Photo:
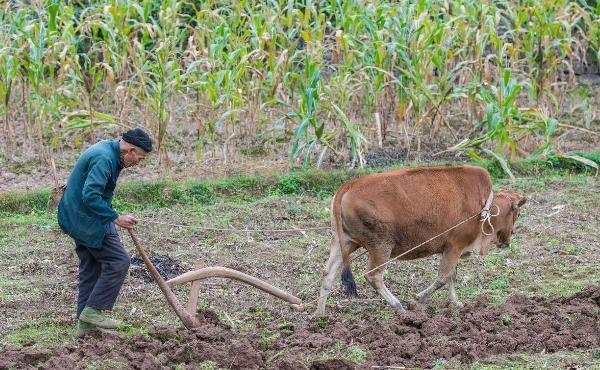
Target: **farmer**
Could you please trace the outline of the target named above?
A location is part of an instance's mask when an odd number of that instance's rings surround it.
[[[77,161],[67,183],[67,187],[58,207],[58,222],[62,230],[74,239],[77,254],[79,258],[79,281],[77,309],[78,322],[76,327],[75,336],[80,337],[91,329],[108,330],[116,329],[119,323],[103,315],[102,311],[112,309],[125,278],[130,264],[130,259],[119,237],[115,225],[128,229],[132,228],[137,222],[133,214],[120,215],[112,209],[112,199],[117,180],[121,170],[136,165],[152,151],[152,143],[148,134],[141,129],[137,128],[125,132],[120,139],[100,141],[86,150]]]

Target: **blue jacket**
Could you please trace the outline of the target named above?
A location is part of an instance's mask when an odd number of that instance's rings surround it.
[[[105,226],[114,220],[119,216],[112,208],[112,199],[118,177],[122,168],[120,157],[119,140],[104,140],[95,144],[86,150],[77,161],[68,180],[66,190],[61,199],[58,209],[58,222],[62,230],[74,239],[84,245],[91,248],[101,248],[105,233]]]

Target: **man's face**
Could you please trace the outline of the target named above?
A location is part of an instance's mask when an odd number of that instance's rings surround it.
[[[139,148],[135,147],[136,148],[130,148],[125,151],[121,156],[122,163],[124,168],[132,167],[136,165],[149,154],[143,150]]]

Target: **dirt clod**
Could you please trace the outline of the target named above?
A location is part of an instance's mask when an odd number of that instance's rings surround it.
[[[450,308],[430,313],[422,305],[388,320],[372,318],[352,323],[330,316],[328,325],[322,328],[314,322],[302,327],[273,326],[272,330],[278,333],[277,339],[266,349],[260,345],[259,335],[238,333],[223,325],[213,311],[202,311],[198,316],[203,326],[192,330],[161,325],[152,327],[146,336],[118,337],[99,334],[82,339],[77,346],[70,345],[48,349],[5,347],[0,356],[0,369],[37,367],[50,368],[67,363],[69,368],[80,368],[83,364],[110,358],[126,367],[145,368],[172,367],[178,365],[197,365],[210,360],[225,368],[268,368],[352,369],[359,367],[379,366],[432,367],[438,360],[445,360],[447,364],[468,364],[492,355],[528,352],[534,353],[596,348],[600,345],[600,285],[593,285],[572,296],[552,299],[514,294],[501,306],[493,306],[483,297],[457,311]],[[365,362],[357,365],[340,355],[326,360],[318,360],[323,353],[335,353],[340,342],[347,346],[358,346],[367,353]],[[267,359],[276,359],[272,364]]]
[[[356,368],[355,364],[349,361],[340,359],[331,359],[329,360],[315,361],[311,364],[310,369],[313,370],[352,370]]]

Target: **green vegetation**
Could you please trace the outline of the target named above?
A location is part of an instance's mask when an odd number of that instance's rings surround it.
[[[472,370],[477,370],[520,369],[555,369],[575,366],[584,368],[597,369],[600,365],[600,351],[596,350],[588,350],[590,351],[572,352],[560,352],[549,354],[516,354],[512,355],[508,358],[499,356],[495,356],[485,361],[476,363],[469,367]]]
[[[350,347],[349,347],[345,356],[345,358],[357,364],[361,364],[365,362],[367,356],[367,352],[362,348],[358,346],[352,346]]]
[[[31,343],[35,343],[37,347],[42,347],[63,346],[71,341],[71,337],[72,327],[56,325],[51,323],[38,325],[34,324],[26,327],[19,331],[13,332],[8,334],[2,339],[4,343],[10,343],[23,346]]]
[[[328,153],[350,153],[354,163],[363,163],[366,150],[378,142],[401,144],[420,153],[423,140],[428,137],[451,137],[456,149],[500,161],[505,171],[511,173],[505,160],[570,158],[586,165],[592,165],[580,157],[557,152],[552,140],[567,127],[589,132],[593,121],[593,91],[575,84],[574,69],[578,60],[597,66],[600,47],[600,13],[595,1],[550,0],[504,1],[358,1],[320,0],[305,2],[281,0],[258,1],[104,0],[86,2],[63,0],[32,1],[14,0],[0,6],[0,110],[6,138],[5,155],[10,158],[31,147],[42,161],[69,146],[77,148],[83,140],[98,138],[103,131],[142,124],[152,131],[160,149],[160,163],[169,163],[165,148],[195,147],[198,160],[207,155],[227,161],[234,148],[242,152],[266,151],[281,143],[289,148],[291,158],[319,166]],[[578,114],[577,123],[572,122],[571,111]],[[183,144],[179,139],[192,137]]]
[[[332,170],[326,171],[317,169],[292,172],[288,174],[262,176],[250,176],[207,181],[199,180],[190,180],[183,182],[163,180],[153,182],[143,181],[122,184],[118,186],[114,200],[115,209],[138,210],[144,208],[168,207],[178,204],[211,204],[220,199],[250,199],[267,195],[292,195],[305,194],[326,198],[331,197],[343,182],[366,174],[385,170],[383,167],[351,170]],[[0,213],[23,213],[28,214],[34,211],[45,212],[51,209],[51,193],[47,190],[36,190],[28,192],[16,192],[0,194]],[[521,176],[543,176],[576,173],[595,174],[594,170],[570,160],[561,160],[545,161],[538,160],[511,163],[514,172]],[[495,179],[502,179],[504,175],[496,161],[485,161],[472,163],[487,168]],[[580,155],[600,164],[600,152],[580,153]]]

